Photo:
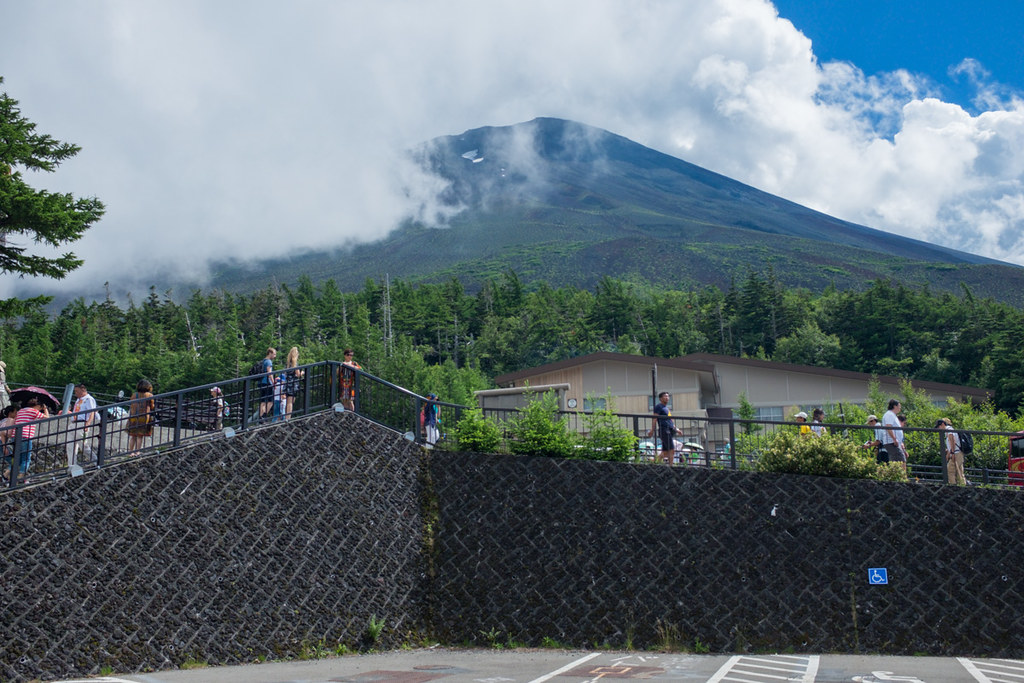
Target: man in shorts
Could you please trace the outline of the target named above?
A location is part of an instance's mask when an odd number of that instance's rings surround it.
[[[664,462],[670,465],[674,463],[675,449],[674,437],[677,431],[672,420],[668,405],[670,396],[668,392],[661,392],[658,396],[659,402],[655,405],[654,410],[659,438],[661,442],[661,456]],[[649,437],[653,435],[655,427],[653,424],[647,435]]]
[[[259,416],[261,420],[268,418],[272,418],[274,414],[274,396],[275,378],[273,372],[273,361],[276,356],[276,349],[270,346],[262,363],[262,373],[259,380],[260,398]]]

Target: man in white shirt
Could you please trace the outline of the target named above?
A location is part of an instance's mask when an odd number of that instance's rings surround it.
[[[95,400],[88,392],[85,384],[79,384],[75,386],[73,395],[75,399],[72,405],[71,416],[71,422],[69,426],[68,441],[66,446],[68,466],[73,466],[76,462],[79,451],[83,452],[89,462],[94,458],[91,442],[91,432],[97,416],[97,404]]]
[[[882,444],[879,450],[879,462],[906,462],[900,447],[897,432],[901,432],[898,414],[901,408],[900,402],[895,399],[891,399],[888,404],[888,409],[884,414],[882,420]]]

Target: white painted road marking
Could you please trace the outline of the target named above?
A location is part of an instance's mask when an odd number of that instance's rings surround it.
[[[550,673],[532,680],[528,683],[542,683],[563,673],[600,655],[600,652],[595,652],[581,658]]]
[[[1024,682],[1024,661],[1001,659],[970,659],[961,657],[956,659],[978,683],[1019,683]]]
[[[820,659],[818,655],[802,656],[775,655],[766,657],[748,656],[733,656],[709,679],[707,683],[719,683],[723,681],[734,681],[738,683],[760,683],[773,680],[796,681],[803,683],[813,683],[817,674]]]

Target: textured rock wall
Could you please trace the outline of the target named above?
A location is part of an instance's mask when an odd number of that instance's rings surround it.
[[[780,650],[1024,656],[1024,496],[1013,492],[791,476],[488,455],[436,454],[430,465],[438,508],[433,628],[444,640],[486,643],[492,637],[538,645],[545,636],[569,644],[649,647],[667,643],[714,651]],[[887,568],[889,585],[870,585],[868,569]]]
[[[419,476],[421,449],[350,414],[329,413],[219,439],[178,451],[0,497],[0,578],[0,681],[96,674],[105,666],[120,672],[179,666],[188,659],[217,665],[299,655],[313,647],[359,646],[372,616],[386,620],[380,645],[397,644],[424,625],[425,594]]]
[[[1024,656],[1024,497],[1012,492],[507,456],[433,452],[428,462],[419,447],[354,415],[330,413],[215,440],[86,475],[0,496],[0,681],[168,668],[192,661],[228,664],[364,645],[371,617],[383,618],[382,648],[429,635],[454,643],[502,640],[541,644],[545,637],[580,646],[679,646],[717,651],[783,650]],[[868,568],[887,568],[889,585],[869,585]]]

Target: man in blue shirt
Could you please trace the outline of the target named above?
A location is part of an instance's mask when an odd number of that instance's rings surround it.
[[[273,373],[273,359],[276,358],[276,349],[270,346],[262,363],[262,374],[259,381],[260,393],[260,400],[259,415],[261,420],[267,417],[273,417],[274,413],[274,393],[275,379]]]
[[[654,410],[659,437],[661,444],[661,454],[663,461],[667,464],[673,464],[675,451],[674,438],[677,431],[671,418],[671,414],[668,407],[669,397],[669,392],[661,392],[658,397],[660,401],[654,406]],[[654,429],[653,424],[647,435],[648,437],[652,436]]]

